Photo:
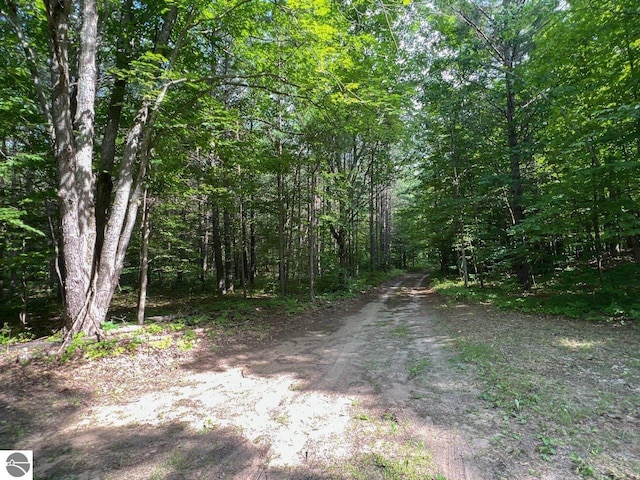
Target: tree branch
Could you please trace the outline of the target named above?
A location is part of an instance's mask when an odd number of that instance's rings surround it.
[[[5,16],[7,20],[12,27],[17,36],[26,58],[28,68],[30,72],[38,100],[41,111],[45,118],[50,139],[54,142],[55,136],[53,125],[53,121],[47,96],[44,91],[44,89],[37,66],[36,55],[34,51],[31,47],[24,31],[17,7],[11,0],[6,0],[7,10],[0,10],[0,13]]]

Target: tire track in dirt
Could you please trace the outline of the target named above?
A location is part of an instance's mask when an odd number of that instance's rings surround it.
[[[366,358],[379,358],[379,368],[369,369],[367,373],[380,395],[379,408],[391,409],[394,415],[400,418],[415,437],[422,440],[427,450],[431,452],[439,473],[451,480],[474,480],[486,478],[475,464],[475,450],[460,426],[470,427],[468,411],[471,405],[481,408],[477,401],[477,393],[470,382],[454,372],[442,350],[447,344],[447,338],[436,333],[434,322],[434,313],[423,299],[426,294],[425,276],[409,276],[404,278],[402,283],[393,288],[377,318],[367,324],[369,331],[366,339],[367,351],[363,351],[359,364]],[[481,439],[475,442],[478,446],[486,443]]]
[[[477,400],[478,394],[471,382],[453,370],[443,350],[447,345],[447,338],[436,333],[433,311],[424,299],[426,295],[425,276],[406,276],[356,313],[347,318],[343,327],[333,334],[326,336],[319,332],[312,332],[306,336],[284,344],[271,352],[273,360],[247,364],[251,371],[258,376],[273,371],[275,365],[282,364],[286,358],[290,370],[296,370],[298,376],[304,379],[304,391],[332,392],[335,399],[345,398],[360,402],[367,410],[378,412],[371,417],[390,416],[402,423],[410,436],[420,440],[431,454],[439,472],[449,480],[480,480],[487,477],[482,474],[475,461],[476,455],[489,446],[482,431],[476,431],[468,412],[483,408]],[[314,449],[313,440],[304,444],[305,452]],[[308,408],[303,401],[297,404],[298,409]],[[293,399],[292,406],[300,400]]]

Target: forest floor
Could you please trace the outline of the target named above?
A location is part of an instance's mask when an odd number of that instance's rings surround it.
[[[427,276],[406,275],[380,288],[376,294],[310,314],[272,320],[270,324],[222,335],[201,328],[194,330],[192,349],[179,348],[179,343],[155,338],[134,352],[93,360],[72,357],[66,363],[44,358],[17,364],[15,352],[0,356],[0,449],[33,449],[36,479],[245,479],[250,480],[407,479],[468,480],[519,479],[640,479],[640,332],[636,325],[593,323],[500,311],[483,304],[450,304],[430,289]]]

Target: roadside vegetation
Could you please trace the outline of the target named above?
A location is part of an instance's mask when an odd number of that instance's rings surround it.
[[[472,281],[466,288],[462,279],[454,279],[441,275],[434,278],[434,286],[439,293],[451,299],[490,303],[498,307],[528,313],[544,313],[591,321],[604,321],[619,322],[640,320],[640,283],[630,280],[640,278],[640,265],[626,263],[599,271],[592,267],[571,266],[537,278],[536,283],[530,290],[524,291],[518,283],[507,275],[494,277],[480,285],[480,281]]]
[[[446,305],[439,309],[443,326],[454,341],[451,348],[452,362],[460,371],[473,371],[481,381],[480,396],[487,406],[498,410],[502,417],[501,430],[491,440],[499,455],[522,460],[523,473],[539,479],[542,467],[526,466],[526,458],[534,456],[549,464],[560,465],[584,479],[640,479],[640,460],[637,449],[640,444],[640,354],[637,347],[640,341],[640,330],[636,323],[625,321],[623,315],[598,308],[595,302],[586,300],[581,308],[593,313],[591,318],[610,320],[595,322],[581,318],[573,319],[558,315],[518,314],[494,310],[479,303],[491,300],[498,305],[521,310],[549,311],[549,303],[537,303],[536,297],[518,297],[512,292],[494,289],[470,289],[463,296],[464,288],[442,281],[437,288],[450,297],[443,297]],[[546,293],[552,306],[554,290],[549,287]],[[564,310],[564,315],[578,316],[578,311]],[[557,296],[567,295],[564,291],[556,291]],[[526,298],[524,302],[516,302],[516,298]]]
[[[62,340],[62,335],[50,327],[50,320],[45,319],[34,327],[10,327],[7,322],[0,331],[0,345],[4,346],[4,353],[10,353],[10,346],[40,338],[45,341],[23,360],[46,356],[63,363],[79,358],[92,360],[146,350],[178,349],[184,351],[192,349],[201,337],[206,336],[216,344],[224,345],[231,341],[253,343],[267,340],[278,334],[283,319],[313,314],[338,304],[340,300],[350,300],[371,291],[385,281],[401,274],[402,270],[391,270],[387,272],[367,273],[350,280],[344,287],[318,293],[313,302],[301,291],[299,296],[280,298],[267,287],[252,291],[250,297],[244,298],[241,292],[222,296],[186,287],[152,292],[150,296],[145,324],[139,325],[136,319],[136,292],[129,289],[119,292],[113,302],[113,308],[102,328],[105,334],[104,339],[97,341],[92,337],[87,337],[81,332],[75,335],[69,344],[61,350],[57,348]],[[55,299],[50,299],[49,309],[55,309]]]

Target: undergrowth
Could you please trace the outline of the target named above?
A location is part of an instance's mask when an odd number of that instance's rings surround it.
[[[626,264],[611,268],[600,273],[596,269],[587,268],[559,270],[550,277],[540,281],[529,291],[523,291],[511,278],[485,282],[484,288],[474,282],[466,289],[462,281],[443,278],[434,278],[434,286],[438,292],[457,301],[461,300],[490,303],[498,307],[529,313],[542,313],[598,321],[609,321],[640,320],[640,283],[636,281],[640,276],[640,265]]]
[[[109,319],[101,325],[107,337],[97,342],[86,338],[81,334],[75,336],[59,358],[64,363],[76,358],[95,360],[107,357],[133,353],[144,347],[156,350],[164,350],[175,347],[183,351],[194,349],[198,339],[197,330],[214,342],[227,335],[245,331],[261,337],[270,328],[266,318],[284,318],[303,314],[342,299],[354,297],[367,291],[389,278],[399,275],[401,271],[396,271],[366,274],[349,282],[348,287],[338,292],[319,294],[314,303],[305,297],[294,296],[283,298],[263,293],[246,299],[240,294],[229,294],[222,297],[204,293],[184,295],[180,292],[166,293],[157,297],[149,296],[148,321],[143,325],[138,327],[134,301],[135,292],[120,292],[114,302],[115,308]],[[4,330],[0,330],[0,341],[4,338]]]

